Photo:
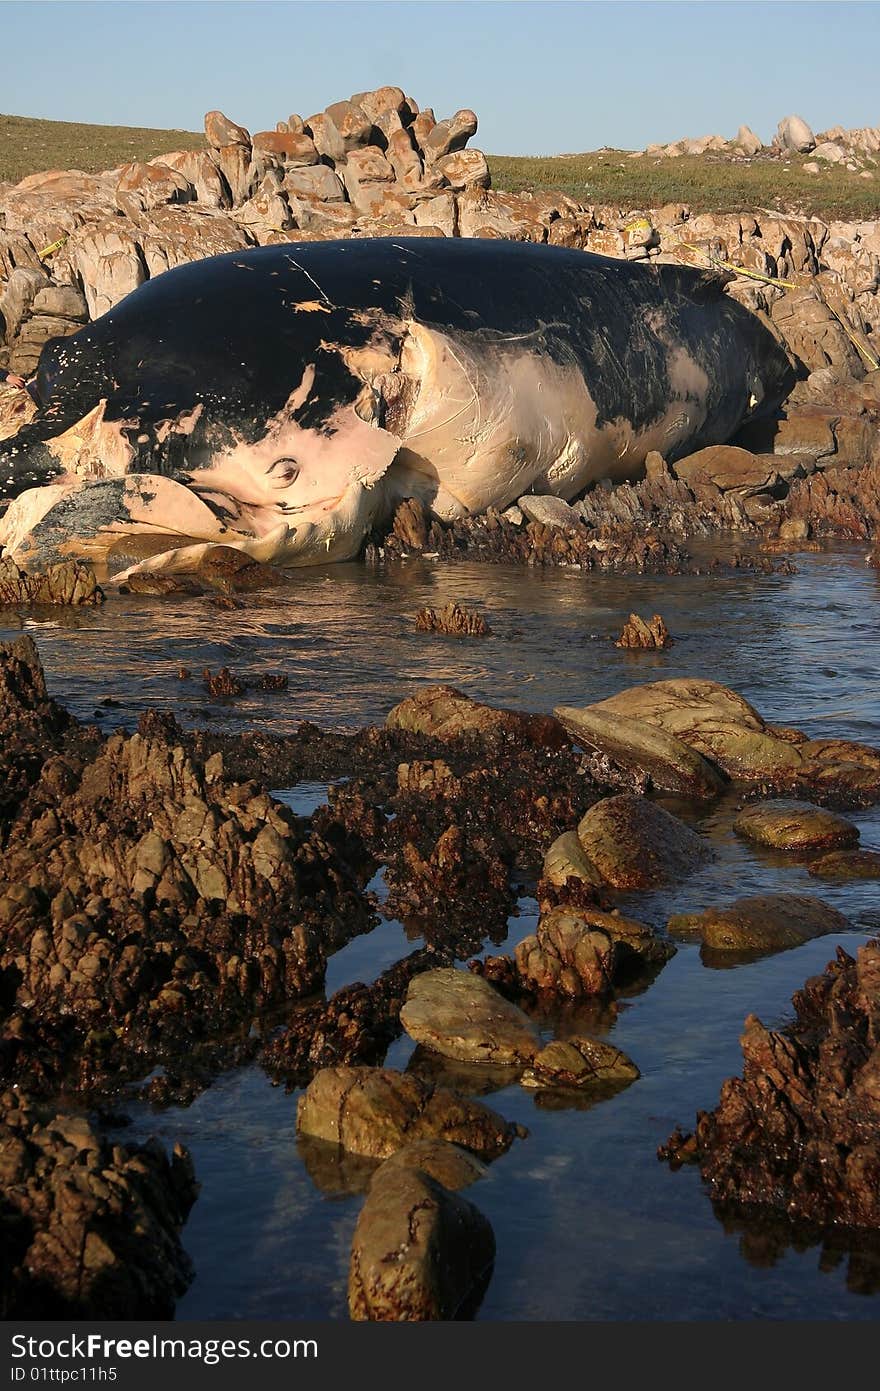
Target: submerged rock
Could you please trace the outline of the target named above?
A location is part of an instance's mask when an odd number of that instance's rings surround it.
[[[487,982],[469,973],[452,969],[439,969],[417,976],[411,983],[400,1016],[404,1028],[414,1040],[448,1057],[467,1062],[486,1062],[513,1066],[530,1062],[540,1047],[539,1032],[525,1014],[498,994]]]
[[[639,1070],[630,1058],[618,1048],[601,1040],[576,1035],[550,1042],[535,1058],[531,1067],[522,1074],[521,1085],[531,1088],[576,1088],[615,1089],[629,1084],[640,1077]]]
[[[710,908],[698,913],[674,915],[668,924],[671,935],[698,936],[705,946],[715,952],[762,954],[775,952],[798,946],[811,939],[828,933],[847,931],[852,926],[845,916],[821,900],[809,895],[783,893],[743,897],[725,908]]]
[[[180,1231],[198,1192],[188,1151],[176,1145],[170,1160],[155,1139],[142,1146],[124,1146],[102,1138],[83,1115],[43,1113],[23,1093],[7,1092],[0,1099],[0,1168],[3,1190],[0,1251],[0,1309],[6,1319],[171,1319],[176,1297],[184,1292],[192,1278],[192,1267],[180,1244]]]
[[[875,879],[880,878],[880,851],[867,849],[836,850],[824,855],[809,865],[809,873],[814,876],[843,882],[852,880]]]
[[[353,1236],[348,1291],[350,1318],[360,1321],[429,1321],[467,1318],[474,1313],[490,1279],[495,1255],[495,1240],[489,1221],[469,1201],[449,1191],[425,1172],[390,1162],[383,1165],[374,1176]]]
[[[418,1139],[440,1138],[461,1146],[487,1161],[503,1154],[523,1131],[483,1105],[420,1078],[389,1069],[362,1067],[327,1067],[318,1072],[297,1103],[297,1133],[328,1142],[352,1153],[383,1160]]]
[[[746,807],[734,823],[734,830],[748,839],[772,848],[802,851],[849,847],[856,845],[859,839],[859,831],[850,821],[832,812],[808,804],[788,801],[772,801]]]
[[[677,1165],[684,1157],[696,1160],[711,1196],[727,1210],[764,1208],[823,1227],[880,1228],[880,1050],[877,1043],[880,1012],[880,939],[860,947],[854,959],[841,949],[822,975],[811,978],[793,997],[794,1020],[782,1030],[767,1030],[754,1015],[747,1018],[742,1039],[743,1076],[725,1081],[716,1110],[699,1113],[694,1135],[674,1134],[659,1155]]]
[[[601,800],[589,809],[579,824],[577,834],[585,853],[607,883],[618,889],[646,889],[683,877],[711,857],[710,849],[699,836],[682,822],[646,798],[625,794]]]

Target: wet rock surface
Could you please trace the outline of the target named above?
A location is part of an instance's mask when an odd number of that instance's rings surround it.
[[[421,632],[438,633],[454,636],[486,636],[492,631],[484,618],[477,612],[465,609],[454,602],[446,605],[438,611],[431,608],[420,610],[416,616],[416,629]]]
[[[816,877],[845,882],[851,880],[880,878],[880,851],[867,849],[834,851],[821,856],[809,865],[809,873]]]
[[[745,897],[726,907],[714,907],[699,913],[674,915],[669,922],[669,933],[674,936],[698,937],[711,954],[761,955],[798,946],[811,939],[828,933],[845,931],[851,926],[846,917],[828,904],[810,895],[794,894],[765,894]]]
[[[630,718],[620,713],[603,711],[599,706],[581,707],[559,706],[553,712],[571,736],[585,748],[593,749],[644,775],[648,786],[654,790],[703,799],[715,797],[725,786],[726,778],[719,767],[683,740],[643,719]]]
[[[27,605],[40,605],[70,607],[93,606],[104,602],[104,593],[98,584],[92,566],[80,561],[67,561],[51,566],[45,572],[29,574],[20,570],[10,556],[2,555],[0,559],[0,607]]]
[[[506,1152],[516,1137],[525,1132],[480,1103],[468,1099],[447,1088],[389,1069],[358,1067],[333,1067],[320,1070],[299,1100],[297,1108],[297,1132],[367,1158],[385,1159],[416,1140],[443,1139],[489,1161]]]
[[[711,857],[710,848],[696,833],[662,808],[644,798],[623,794],[596,802],[578,824],[577,833],[583,849],[606,883],[618,889],[645,889],[685,876]]]
[[[677,678],[633,687],[575,713],[566,711],[567,728],[577,729],[575,714],[593,721],[596,716],[648,724],[695,750],[730,779],[795,793],[802,792],[817,800],[844,806],[870,805],[880,794],[880,750],[855,742],[825,739],[812,740],[798,730],[776,728],[768,724],[750,704],[732,690],[708,679]],[[638,729],[630,741],[637,748]],[[629,737],[631,727],[626,725],[623,732]]]
[[[876,939],[859,948],[854,958],[841,948],[823,974],[812,978],[793,996],[794,1020],[782,1030],[768,1030],[754,1015],[747,1018],[742,1038],[743,1076],[725,1081],[716,1110],[699,1113],[694,1135],[674,1134],[659,1154],[673,1162],[696,1161],[712,1198],[726,1212],[769,1210],[791,1220],[806,1221],[824,1227],[879,1228],[880,1222],[880,1085],[878,1081],[878,1021],[880,1017],[880,942]]]
[[[664,621],[660,615],[655,613],[650,620],[645,620],[633,612],[627,621],[622,632],[615,645],[625,649],[634,649],[663,650],[673,645],[673,640]]]
[[[503,998],[479,977],[452,969],[439,969],[416,977],[411,983],[400,1017],[405,1030],[416,1041],[446,1056],[466,1062],[484,1062],[514,1066],[530,1062],[540,1046],[538,1031],[525,1014]]]
[[[613,1090],[627,1085],[639,1077],[639,1070],[627,1055],[612,1045],[603,1041],[580,1036],[570,1036],[561,1040],[555,1040],[541,1050],[521,1078],[521,1085],[532,1088],[574,1089],[593,1088]]]
[[[761,845],[784,850],[816,851],[852,847],[858,843],[859,831],[853,824],[835,813],[805,803],[772,801],[747,807],[739,816],[733,825],[737,833]]]
[[[3,1075],[38,1088],[114,1086],[160,1062],[197,1069],[200,1048],[212,1062],[245,1046],[250,1023],[260,1011],[314,991],[322,981],[327,952],[375,922],[351,868],[319,837],[256,785],[227,779],[220,754],[195,762],[174,739],[174,722],[145,719],[142,733],[89,739],[47,698],[42,673],[30,640],[19,639],[0,654],[9,738],[16,774],[7,787],[8,818],[0,890],[0,966],[4,983],[0,1059]]]
[[[4,1318],[117,1319],[171,1318],[175,1300],[189,1285],[193,1271],[180,1243],[180,1232],[198,1191],[189,1154],[177,1146],[170,1158],[155,1140],[141,1147],[110,1143],[84,1116],[57,1114],[16,1091],[0,1096],[0,1169],[3,1191],[0,1201],[0,1305]]]
[[[450,1191],[422,1171],[390,1163],[382,1166],[373,1178],[353,1236],[348,1292],[350,1317],[355,1320],[394,1321],[450,1320],[471,1317],[479,1304],[491,1274],[496,1247],[490,1223],[470,1201]]]
[[[522,743],[559,748],[568,744],[567,736],[556,720],[551,717],[498,709],[475,701],[450,686],[430,686],[407,698],[391,710],[385,723],[389,729],[428,735],[444,741],[470,735],[500,735]]]

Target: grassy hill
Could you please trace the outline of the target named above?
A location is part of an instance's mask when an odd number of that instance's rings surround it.
[[[52,121],[0,114],[0,181],[17,182],[28,174],[47,169],[79,169],[89,172],[97,172],[136,160],[144,161],[172,150],[204,147],[204,134],[174,130],[120,127]]]
[[[605,149],[598,152],[547,157],[490,156],[493,187],[511,192],[542,189],[562,190],[583,203],[610,203],[632,208],[655,207],[677,202],[688,204],[694,211],[731,212],[770,208],[848,219],[880,218],[880,166],[867,179],[836,165],[826,165],[817,174],[803,169],[810,156],[793,156],[786,162],[768,155],[746,162],[714,154],[660,159]]]
[[[838,166],[828,166],[813,174],[803,168],[809,156],[794,156],[785,162],[766,156],[745,163],[714,154],[663,159],[631,155],[624,151],[603,150],[598,152],[547,157],[488,156],[494,188],[512,192],[543,189],[561,190],[586,203],[611,203],[634,209],[677,202],[687,203],[696,211],[720,212],[775,208],[849,219],[880,218],[880,166],[868,179]],[[0,115],[0,181],[16,182],[28,174],[49,168],[76,168],[94,172],[134,160],[146,160],[176,148],[204,148],[204,136],[199,132],[79,124]]]

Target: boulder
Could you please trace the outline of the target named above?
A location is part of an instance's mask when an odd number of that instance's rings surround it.
[[[740,125],[733,144],[747,156],[752,156],[760,152],[763,147],[761,140],[748,125]]]
[[[250,146],[251,142],[249,132],[229,119],[219,109],[207,112],[204,120],[207,145],[219,151],[226,146],[233,145]]]
[[[283,185],[285,191],[292,197],[304,196],[311,199],[326,202],[345,202],[345,189],[337,174],[325,164],[317,164],[309,167],[293,167],[285,170]]]
[[[604,1090],[617,1089],[639,1078],[640,1072],[632,1060],[618,1048],[601,1040],[576,1035],[552,1042],[543,1048],[520,1079],[522,1086],[531,1088],[590,1089]]]
[[[328,106],[325,111],[326,120],[333,125],[344,155],[348,155],[359,147],[370,145],[373,133],[373,121],[359,104],[353,101],[340,101]]]
[[[283,168],[299,168],[312,166],[318,164],[319,156],[313,141],[302,132],[257,132],[253,138],[253,161],[256,168],[264,170],[272,165]]]
[[[549,847],[544,857],[542,873],[542,879],[556,887],[564,888],[569,879],[599,887],[605,882],[586,854],[575,831],[568,831],[561,834]]]
[[[480,150],[462,150],[448,154],[434,161],[432,168],[435,173],[441,175],[451,188],[458,190],[473,188],[487,189],[490,184],[490,173],[486,157]]]
[[[712,856],[707,844],[685,824],[646,798],[627,793],[603,799],[590,808],[579,823],[577,833],[584,851],[608,884],[620,889],[646,889],[687,876]]]
[[[149,163],[167,167],[177,172],[193,187],[197,202],[204,207],[225,208],[230,206],[231,199],[229,189],[215,161],[208,151],[185,150],[169,153]]]
[[[469,1186],[486,1175],[487,1166],[471,1152],[444,1139],[431,1137],[413,1141],[397,1151],[384,1162],[385,1166],[409,1170],[418,1170],[449,1190],[455,1191]]]
[[[233,142],[210,152],[212,158],[230,193],[232,207],[238,206],[250,196],[253,182],[251,149],[249,145]]]
[[[734,823],[735,831],[746,838],[768,847],[788,850],[811,851],[850,848],[858,844],[859,832],[856,826],[845,818],[830,811],[804,803],[789,801],[771,801],[746,807]]]
[[[416,1041],[447,1057],[464,1062],[482,1062],[514,1066],[530,1062],[540,1046],[538,1031],[525,1014],[498,994],[487,982],[472,974],[449,967],[421,973],[410,984],[400,1018],[407,1033]]]
[[[147,164],[135,162],[127,165],[122,169],[116,189],[116,202],[120,210],[137,223],[141,213],[165,204],[189,202],[195,198],[195,189],[179,171],[160,164]]]
[[[739,497],[748,497],[771,490],[779,485],[778,462],[773,455],[757,456],[745,449],[727,445],[714,445],[703,449],[672,464],[674,475],[692,488],[701,484],[711,484],[725,492],[730,492]]]
[[[675,678],[630,688],[588,708],[590,713],[644,722],[672,736],[709,759],[731,777],[747,781],[778,776],[796,776],[805,761],[798,748],[773,734],[756,710],[737,693],[712,680],[693,678]]]
[[[397,180],[408,190],[415,190],[421,186],[423,178],[423,167],[421,158],[414,144],[411,132],[402,127],[389,133],[385,154]]]
[[[779,122],[776,139],[779,146],[782,150],[794,153],[808,153],[816,147],[816,139],[808,124],[800,116],[791,115],[784,118]]]
[[[578,518],[573,508],[562,499],[551,495],[543,496],[525,495],[519,499],[517,504],[525,517],[530,521],[551,527],[566,527],[573,528],[578,525]]]
[[[473,111],[466,109],[461,109],[453,117],[434,124],[429,131],[420,142],[425,158],[425,162],[430,165],[449,154],[463,150],[467,142],[476,132],[478,125],[477,117]]]
[[[440,1138],[464,1148],[486,1161],[505,1153],[521,1130],[481,1104],[417,1076],[380,1068],[339,1066],[320,1069],[300,1098],[297,1107],[297,1133],[332,1144],[351,1153],[383,1160],[414,1141]]]
[[[813,938],[833,932],[844,932],[852,928],[849,920],[831,906],[810,895],[784,893],[743,897],[725,908],[710,908],[698,913],[674,915],[667,925],[671,934],[699,938],[707,948],[720,953],[768,954],[798,946]]]
[[[565,747],[569,742],[560,722],[549,716],[529,714],[492,707],[475,701],[452,687],[439,685],[426,687],[402,701],[388,713],[386,727],[430,736],[445,742],[470,735],[500,737],[525,744],[555,748]]]
[[[868,849],[836,850],[824,855],[809,865],[809,873],[814,876],[840,882],[880,878],[880,851]]]
[[[468,1200],[450,1192],[422,1171],[384,1164],[375,1174],[353,1235],[348,1291],[350,1318],[359,1321],[424,1321],[451,1320],[472,1315],[489,1281],[494,1260],[495,1244],[490,1223]]]

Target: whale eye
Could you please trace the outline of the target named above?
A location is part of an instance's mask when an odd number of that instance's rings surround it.
[[[295,459],[288,457],[283,457],[276,460],[269,466],[267,473],[279,487],[286,487],[295,483],[299,475],[300,469]]]

